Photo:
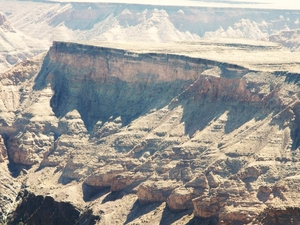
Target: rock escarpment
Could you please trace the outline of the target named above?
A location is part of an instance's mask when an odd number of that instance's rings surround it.
[[[184,56],[151,53],[145,54],[140,54],[123,50],[105,48],[94,46],[57,42],[54,43],[45,59],[44,64],[36,80],[35,89],[42,89],[49,81],[53,88],[54,94],[51,100],[51,106],[56,116],[61,117],[65,115],[71,110],[76,109],[80,114],[88,130],[92,130],[97,122],[107,122],[110,117],[116,118],[121,117],[122,125],[127,125],[134,119],[154,108],[160,108],[168,104],[174,97],[178,95],[197,79],[202,72],[216,63],[209,60],[191,58]],[[232,70],[229,75],[234,76],[247,70],[234,65],[221,65],[223,70]]]
[[[92,211],[81,212],[69,203],[65,202],[56,202],[52,197],[48,196],[35,196],[34,194],[27,191],[23,191],[18,198],[22,198],[22,202],[18,206],[15,211],[13,215],[13,220],[10,224],[49,224],[49,225],[56,224],[64,224],[68,225],[79,224],[91,225],[95,223],[99,218],[92,215]]]
[[[280,218],[289,213],[283,209],[299,209],[299,178],[297,171],[299,164],[299,83],[297,74],[250,70],[242,66],[169,53],[138,52],[72,43],[55,42],[41,64],[42,57],[27,62],[2,75],[1,112],[1,130],[9,161],[19,168],[14,175],[23,183],[22,187],[40,195],[50,196],[56,201],[69,201],[79,208],[88,208],[101,217],[97,224],[105,224],[108,220],[115,224],[154,221],[158,223],[167,221],[168,216],[182,224],[186,223],[193,217],[187,213],[192,210],[196,220],[210,221],[221,224],[249,224],[255,221],[265,223],[267,217],[275,213]]]

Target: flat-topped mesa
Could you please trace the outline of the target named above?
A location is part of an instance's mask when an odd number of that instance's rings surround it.
[[[60,42],[54,42],[47,55],[43,63],[42,69],[36,79],[35,89],[41,89],[45,87],[47,83],[51,83],[54,94],[51,100],[51,106],[57,117],[66,115],[66,113],[74,109],[77,109],[85,123],[86,126],[90,131],[98,120],[105,121],[112,116],[115,118],[121,116],[123,124],[127,124],[133,119],[152,108],[159,108],[165,106],[176,96],[181,93],[201,75],[203,71],[218,66],[220,70],[219,76],[224,77],[238,78],[249,71],[241,66],[228,64],[200,58],[193,58],[182,55],[176,55],[164,53],[137,53],[124,50],[95,46],[72,43]]]
[[[261,71],[252,71],[237,65],[174,53],[168,46],[156,51],[129,48],[125,44],[123,50],[111,48],[71,43],[55,42],[44,59],[42,67],[39,73],[40,65],[32,67],[27,63],[21,72],[15,69],[0,77],[3,90],[0,95],[4,112],[16,113],[16,121],[7,116],[7,122],[0,132],[3,136],[2,160],[9,160],[18,165],[40,165],[40,170],[23,172],[29,178],[26,183],[32,190],[44,194],[49,192],[53,196],[58,193],[57,180],[64,184],[73,181],[83,182],[82,190],[69,197],[58,196],[55,202],[65,199],[72,202],[77,202],[76,196],[84,201],[95,201],[92,208],[99,212],[94,206],[110,201],[116,191],[133,194],[137,193],[139,203],[165,202],[172,211],[193,209],[195,217],[209,221],[217,220],[225,224],[247,224],[259,216],[273,211],[263,210],[268,207],[293,205],[292,199],[299,199],[299,177],[296,172],[300,165],[299,154],[299,136],[300,112],[298,75],[294,73],[280,73]],[[93,198],[109,187],[112,192],[109,197]],[[131,217],[135,202],[128,208],[129,217],[125,216],[124,211],[115,211],[125,219]],[[10,96],[16,96],[15,107],[8,107]],[[117,204],[129,205],[123,197]],[[20,84],[12,89],[17,76]],[[277,218],[289,214],[282,210]],[[79,183],[71,183],[65,187],[74,187]],[[185,52],[192,52],[195,48],[191,46]],[[33,176],[40,172],[39,179]],[[46,167],[55,167],[55,171]],[[48,182],[49,177],[54,180]]]
[[[63,42],[53,42],[53,46],[50,48],[48,56],[50,61],[63,64],[65,66],[69,66],[81,75],[77,78],[83,80],[88,78],[101,83],[105,82],[108,77],[116,77],[127,82],[142,82],[161,81],[166,82],[173,81],[177,79],[184,80],[194,80],[204,71],[214,66],[218,66],[221,68],[222,72],[221,76],[226,76],[229,72],[231,77],[239,77],[245,74],[248,70],[245,68],[234,64],[222,63],[210,60],[199,58],[192,58],[184,55],[168,54],[167,49],[165,54],[152,52],[138,53],[129,51],[122,49],[116,49],[105,47]]]

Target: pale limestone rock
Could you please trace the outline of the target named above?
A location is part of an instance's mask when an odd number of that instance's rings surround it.
[[[94,130],[94,136],[97,138],[102,138],[108,136],[117,132],[122,126],[122,122],[121,117],[117,117],[117,118],[111,121],[109,121],[100,126],[99,125],[95,125]]]
[[[167,199],[167,204],[170,209],[176,211],[184,210],[193,208],[193,206],[192,199],[196,197],[197,196],[194,192],[193,188],[179,187],[172,191],[172,192],[168,198]]]
[[[84,156],[80,156],[74,157],[74,155],[70,155],[70,156],[67,161],[61,176],[64,180],[65,178],[65,182],[67,182],[71,180],[75,180],[79,181],[82,177],[85,177],[88,173],[89,169],[89,165],[87,164],[88,160]]]
[[[176,164],[176,167],[170,170],[169,173],[170,179],[172,179],[181,180],[186,182],[191,180],[192,179],[194,175],[190,167],[190,162],[186,160],[184,161],[180,161],[180,162]]]
[[[37,167],[54,167],[49,173],[45,168],[40,170],[46,181],[43,188],[35,187],[41,192],[62,196],[66,187],[73,191],[76,204],[82,206],[82,186],[86,185],[95,191],[109,186],[112,193],[100,197],[92,207],[106,207],[115,213],[124,214],[121,210],[111,207],[115,203],[108,201],[119,193],[131,193],[126,198],[136,201],[135,191],[140,182],[144,182],[138,187],[137,195],[140,203],[166,202],[171,210],[184,210],[193,207],[195,216],[208,218],[217,217],[222,224],[249,223],[267,207],[294,205],[298,206],[300,180],[296,173],[300,165],[298,139],[300,111],[298,100],[299,87],[293,84],[298,82],[297,78],[287,74],[281,76],[268,72],[250,72],[245,68],[234,65],[200,59],[190,58],[167,55],[148,55],[125,59],[123,50],[110,49],[66,43],[55,43],[45,59],[43,69],[36,79],[33,74],[34,68],[24,73],[16,71],[1,76],[0,111],[1,124],[0,132],[6,135],[9,156],[16,163],[34,167],[21,174],[25,178],[37,173],[33,170]],[[208,69],[204,75],[200,72],[217,65],[220,69],[210,76]],[[131,209],[123,199],[116,199],[121,205]],[[48,178],[53,178],[51,185],[46,182]],[[89,55],[90,50],[94,52],[93,56]],[[286,83],[285,79],[294,81]],[[144,216],[152,215],[151,211]]]
[[[141,182],[145,180],[147,178],[144,174],[140,173],[124,172],[125,173],[121,173],[113,177],[111,181],[111,188],[110,186],[111,191],[119,191],[127,188],[135,184],[136,185]]]
[[[139,186],[137,195],[140,203],[145,204],[156,202],[165,202],[174,189],[178,187],[181,184],[177,182],[158,180],[160,181],[154,181],[150,180],[143,183]]]
[[[200,217],[207,218],[214,217],[218,217],[219,212],[226,204],[227,199],[229,198],[229,194],[225,192],[223,193],[217,193],[211,196],[209,195],[204,195],[193,199],[194,213],[195,216]]]
[[[27,165],[32,165],[41,162],[43,158],[45,153],[50,151],[53,149],[54,135],[53,133],[47,134],[40,133],[36,134],[32,132],[26,131],[25,133],[21,132],[14,136],[8,139],[7,144],[9,151],[9,155],[12,160],[16,163]]]
[[[248,195],[248,199],[243,201],[239,201],[239,199],[232,198],[228,201],[229,203],[220,210],[219,217],[220,225],[228,225],[237,223],[244,224],[248,224],[250,223],[258,217],[260,212],[264,210],[266,206],[256,201],[249,196]]]
[[[85,179],[84,183],[90,186],[97,187],[110,187],[115,176],[124,172],[124,168],[121,165],[117,164],[113,164],[111,165],[107,165],[100,168],[99,171],[94,172],[93,174],[89,176]]]
[[[3,137],[0,135],[0,163],[7,159],[7,151],[5,146]]]
[[[207,176],[208,184],[211,188],[215,188],[219,186],[221,182],[217,175],[215,175],[211,172],[209,172]]]
[[[185,188],[186,187],[201,188],[205,190],[205,189],[209,189],[209,186],[207,178],[204,173],[200,173],[202,174],[199,174],[193,179],[185,184]]]
[[[58,129],[60,132],[60,133],[72,135],[83,135],[87,133],[87,130],[81,117],[78,111],[77,110],[73,110],[73,111],[67,113],[64,117],[60,119],[58,125]]]
[[[8,171],[7,166],[6,164],[0,163],[1,176],[0,177],[0,219],[1,221],[5,221],[9,216],[9,214],[13,212],[17,204],[16,199],[18,193],[21,189],[21,183],[10,175],[10,171]]]

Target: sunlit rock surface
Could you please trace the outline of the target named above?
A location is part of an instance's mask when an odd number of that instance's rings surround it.
[[[20,221],[19,213],[26,207],[27,197],[16,198],[18,191],[32,193],[33,198],[48,199],[53,207],[69,202],[76,212],[76,218],[88,210],[88,218],[99,218],[90,224],[171,223],[183,224],[209,221],[213,224],[254,223],[268,224],[268,218],[275,214],[278,221],[285,221],[288,215],[293,214],[293,220],[297,221],[299,205],[299,115],[299,65],[294,62],[299,53],[291,53],[277,45],[261,42],[205,42],[158,45],[150,47],[117,44],[114,49],[110,43],[90,45],[82,43],[54,42],[47,55],[41,55],[18,65],[1,76],[0,109],[0,134],[1,165],[5,172],[1,179],[11,179],[9,185],[1,187],[9,193],[1,204],[2,220],[13,219],[12,224]],[[27,225],[40,219],[40,214],[26,217]],[[217,44],[222,53],[211,51]]]

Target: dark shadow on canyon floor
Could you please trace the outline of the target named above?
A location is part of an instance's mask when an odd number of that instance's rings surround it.
[[[217,217],[205,218],[194,217],[194,218],[189,221],[186,225],[216,225],[220,223],[218,223],[218,219]]]
[[[150,212],[154,210],[161,204],[164,204],[162,203],[153,203],[145,205],[140,203],[137,199],[136,201],[133,205],[130,212],[129,213],[126,220],[124,224],[127,224],[131,222],[141,216]]]
[[[109,187],[105,188],[101,188],[93,187],[83,183],[82,185],[83,199],[86,202],[92,201],[104,195],[109,193],[110,192],[110,188]]]
[[[126,195],[127,194],[123,191],[114,191],[116,192],[111,192],[106,196],[105,197],[102,201],[102,204],[107,203],[105,202],[114,201],[120,199]]]
[[[160,223],[160,225],[169,225],[173,224],[173,223],[181,218],[186,215],[191,215],[193,211],[192,209],[183,211],[176,212],[171,210],[166,206],[163,211],[162,217]]]
[[[19,176],[23,173],[25,174],[29,172],[26,170],[30,169],[30,166],[22,165],[14,163],[12,160],[9,160],[9,163],[7,165],[9,170],[12,177],[17,178]]]

